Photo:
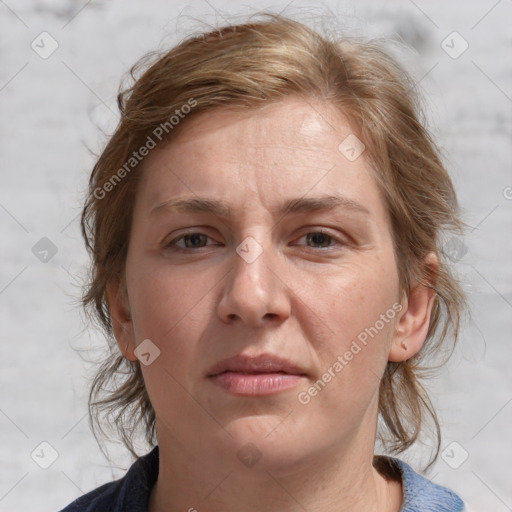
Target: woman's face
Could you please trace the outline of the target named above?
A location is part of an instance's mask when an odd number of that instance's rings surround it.
[[[377,420],[379,383],[387,362],[400,309],[398,278],[389,217],[363,151],[346,120],[327,104],[290,98],[256,112],[217,110],[195,116],[167,148],[153,150],[144,162],[143,176],[138,189],[126,267],[126,297],[115,334],[128,357],[141,359],[145,383],[156,414],[159,443],[178,443],[197,455],[264,467],[287,467],[318,454],[373,445]]]

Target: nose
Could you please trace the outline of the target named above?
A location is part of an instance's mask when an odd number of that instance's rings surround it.
[[[268,321],[280,323],[289,317],[291,308],[289,290],[282,276],[282,270],[283,262],[269,245],[256,242],[254,238],[248,237],[233,252],[233,264],[232,271],[227,274],[225,284],[218,306],[218,313],[221,319],[227,323],[239,322],[246,326],[255,328],[263,326]]]

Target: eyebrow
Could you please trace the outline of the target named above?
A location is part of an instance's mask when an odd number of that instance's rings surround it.
[[[336,195],[327,195],[323,196],[306,198],[304,197],[296,198],[285,201],[274,213],[284,216],[290,214],[330,211],[334,209],[343,209],[362,214],[369,215],[369,210],[362,205],[347,197]],[[151,215],[164,210],[173,210],[186,213],[210,213],[223,218],[234,216],[234,213],[228,205],[221,201],[205,197],[196,197],[183,198],[166,201],[161,203],[151,210]]]

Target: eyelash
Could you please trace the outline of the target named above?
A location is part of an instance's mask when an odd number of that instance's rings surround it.
[[[180,236],[176,238],[167,244],[166,248],[179,252],[185,253],[196,252],[201,249],[208,247],[206,246],[194,248],[183,248],[176,245],[179,241],[183,240],[187,237],[191,237],[195,235],[199,235],[211,238],[203,233],[199,232],[192,232]],[[308,235],[316,235],[320,234],[325,236],[336,243],[341,246],[345,246],[347,244],[345,242],[327,232],[320,230],[312,231],[303,234],[300,238],[302,238]],[[322,251],[331,250],[335,245],[331,245],[325,248],[319,248],[309,247],[312,249],[318,249]]]

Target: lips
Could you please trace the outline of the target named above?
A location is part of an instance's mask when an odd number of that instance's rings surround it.
[[[297,387],[306,376],[305,372],[295,364],[287,360],[272,355],[265,354],[257,356],[236,356],[222,361],[213,366],[208,375],[212,382],[230,394],[238,396],[255,396],[273,395]]]
[[[270,374],[281,373],[293,375],[304,375],[307,373],[290,361],[271,355],[264,354],[257,356],[237,356],[223,360],[213,366],[209,371],[208,376],[215,376],[227,372],[250,374]]]

